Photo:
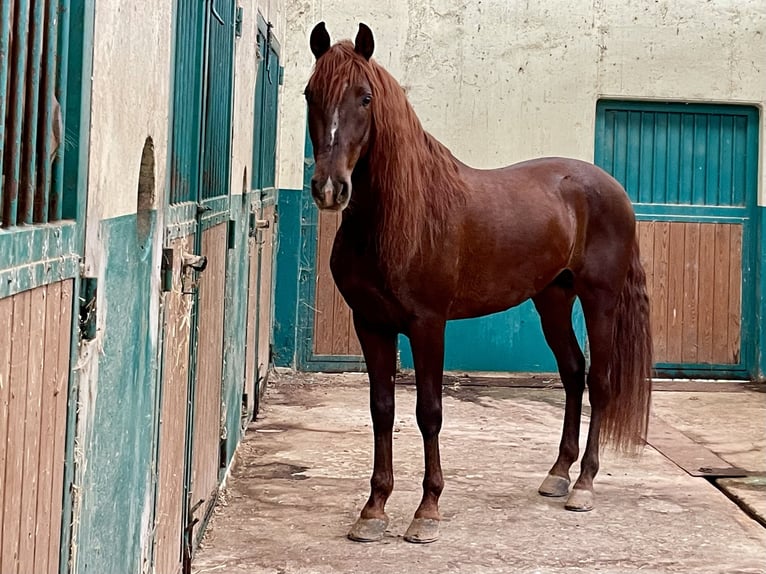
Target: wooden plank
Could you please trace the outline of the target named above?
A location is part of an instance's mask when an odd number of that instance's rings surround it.
[[[12,337],[12,327],[14,323],[14,297],[0,298],[0,510],[4,508],[5,486],[5,478],[3,470],[7,465],[7,435],[9,428],[9,410]],[[4,519],[0,517],[0,548],[2,548],[2,539]]]
[[[349,355],[349,339],[348,326],[351,321],[350,310],[342,296],[333,281],[332,289],[333,293],[333,325],[332,348],[332,354],[337,355]],[[336,217],[336,233],[342,222],[341,217]]]
[[[56,391],[58,371],[58,347],[61,334],[61,282],[51,284],[47,287],[45,334],[44,345],[46,356],[42,375],[43,385],[40,444],[40,465],[38,479],[37,526],[37,536],[35,545],[34,572],[49,572],[49,549],[52,519],[60,519],[60,512],[52,512],[51,504],[52,482],[52,474],[56,456],[54,451],[56,422],[55,418],[56,408]]]
[[[742,314],[741,307],[742,279],[742,241],[743,225],[730,225],[730,252],[729,294],[727,352],[726,350],[727,363],[738,364],[741,359],[741,318]]]
[[[654,291],[654,244],[655,222],[649,221],[637,221],[637,237],[639,245],[640,259],[646,275],[646,286],[651,300],[652,295]]]
[[[61,529],[64,518],[63,514],[64,492],[64,469],[66,453],[67,423],[67,407],[69,400],[70,355],[72,335],[72,296],[74,288],[74,280],[70,280],[61,283],[61,298],[59,305],[61,312],[61,320],[59,324],[58,351],[55,355],[59,361],[56,370],[56,387],[54,393],[56,404],[56,435],[53,447],[54,459],[53,471],[51,475],[51,516],[48,559],[49,564],[58,570],[61,545]]]
[[[653,273],[654,277],[651,297],[652,301],[652,321],[655,362],[667,362],[668,304],[668,266],[670,226],[669,222],[657,222],[653,225],[655,232],[654,236]]]
[[[656,417],[652,417],[648,429],[647,443],[692,476],[741,476],[741,471],[730,464],[702,445],[697,443],[681,432]]]
[[[654,323],[656,315],[654,293],[654,255],[655,223],[651,221],[639,221],[637,224],[637,236],[639,244],[640,257],[641,263],[646,275],[646,288],[650,303],[650,325],[653,333],[654,331]]]
[[[330,271],[329,264],[334,237],[337,226],[337,215],[320,211],[319,218],[319,223],[317,227],[317,271],[315,292],[314,347],[314,354],[332,354],[332,344],[334,293],[335,286]]]
[[[699,272],[699,286],[700,284],[698,303],[699,310],[698,317],[698,363],[713,363],[713,308],[715,303],[714,294],[715,262],[715,236],[716,224],[705,223],[700,225]]]
[[[713,351],[712,362],[717,363],[729,363],[728,351],[729,347],[729,335],[728,331],[729,325],[729,281],[731,253],[730,242],[731,226],[726,224],[717,224],[715,231],[715,249],[714,258],[715,264],[714,293],[713,297],[714,303],[713,310]]]
[[[699,243],[700,237],[699,228],[700,224],[696,222],[684,223],[685,238],[684,251],[684,273],[683,277],[684,287],[684,294],[682,320],[682,350],[681,355],[683,363],[696,363],[698,352],[697,346],[698,340],[697,334],[698,328],[698,302],[699,284],[698,280],[699,268]]]
[[[21,511],[19,561],[25,568],[34,563],[36,524],[37,515],[36,511],[40,457],[41,412],[44,353],[47,286],[42,286],[30,291],[30,321],[26,401],[25,428],[23,465],[23,488],[21,492]]]
[[[3,536],[0,560],[0,572],[7,573],[17,572],[19,565],[19,551],[21,512],[21,492],[24,487],[23,474],[23,464],[27,384],[28,378],[28,370],[31,300],[30,290],[14,295],[14,321],[12,327],[11,367],[9,380],[10,392],[8,411],[7,453],[4,479],[6,496],[4,497],[3,516]]]
[[[684,264],[685,250],[685,234],[684,223],[674,222],[670,224],[668,266],[668,309],[667,350],[666,361],[673,362],[682,362],[682,357],[684,289],[683,279],[685,268]]]
[[[181,269],[181,250],[191,248],[191,238],[181,238],[170,244],[174,250],[173,290],[165,295],[166,305],[164,328],[164,375],[161,408],[158,471],[158,494],[156,524],[155,568],[156,572],[178,573],[182,565],[182,518],[184,498],[184,459],[186,444],[186,413],[188,382],[190,327],[190,295],[182,294]]]
[[[73,295],[73,280],[67,280],[61,284],[61,296],[59,305],[61,312],[59,327],[56,379],[55,395],[55,428],[54,461],[51,482],[51,507],[52,511],[50,527],[49,548],[49,565],[58,571],[63,514],[64,471],[65,465],[68,412],[67,411],[70,370],[70,361]]]

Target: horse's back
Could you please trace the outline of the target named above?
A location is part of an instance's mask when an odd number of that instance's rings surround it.
[[[620,256],[631,249],[635,234],[635,221],[630,200],[618,182],[598,166],[579,160],[553,157],[536,159],[493,170],[476,170],[461,167],[469,191],[463,216],[460,267],[461,278],[453,311],[456,316],[473,316],[514,306],[541,291],[566,269],[576,274],[593,261]]]

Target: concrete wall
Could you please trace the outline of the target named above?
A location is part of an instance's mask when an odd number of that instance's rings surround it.
[[[536,3],[495,0],[457,3],[451,0],[326,1],[289,0],[287,4],[286,65],[282,114],[281,187],[300,188],[306,115],[302,92],[314,62],[307,43],[313,24],[324,19],[333,40],[354,36],[359,20],[370,25],[376,37],[376,58],[408,89],[409,97],[426,129],[446,144],[461,160],[478,167],[494,167],[541,155],[562,155],[593,160],[596,99],[603,97],[756,104],[762,108],[766,100],[766,5],[760,0],[678,0],[610,2],[606,0],[549,1]],[[761,205],[766,204],[763,168],[759,195]],[[761,115],[761,142],[766,119]]]

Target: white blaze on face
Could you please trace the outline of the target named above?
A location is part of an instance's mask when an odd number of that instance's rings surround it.
[[[331,122],[330,133],[330,137],[331,139],[330,144],[331,148],[334,144],[335,136],[338,126],[339,121],[338,108],[336,107],[333,113]]]

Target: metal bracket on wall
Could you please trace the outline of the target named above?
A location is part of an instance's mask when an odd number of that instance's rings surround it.
[[[172,271],[173,273],[173,268],[174,250],[171,248],[164,248],[162,253],[161,272],[161,288],[163,292],[169,292],[172,290],[173,282]]]

